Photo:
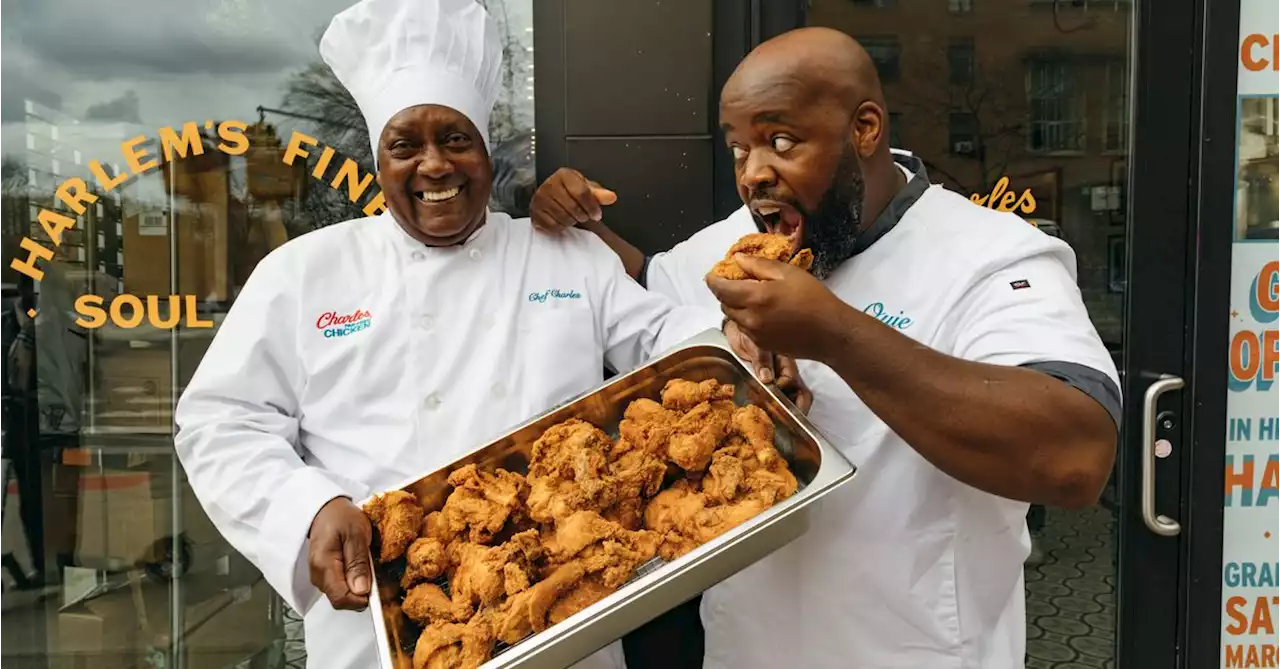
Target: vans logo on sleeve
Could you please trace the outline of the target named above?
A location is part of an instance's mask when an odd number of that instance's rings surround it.
[[[360,308],[349,314],[340,314],[334,311],[328,311],[321,314],[317,319],[315,325],[316,329],[322,332],[325,338],[343,337],[371,327],[371,313]]]
[[[530,293],[527,298],[528,302],[545,303],[551,300],[580,300],[582,296],[579,292],[572,290],[552,289],[548,289],[543,291]]]

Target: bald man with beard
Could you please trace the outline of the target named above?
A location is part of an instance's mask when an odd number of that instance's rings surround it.
[[[1096,503],[1113,463],[1121,409],[1118,375],[1081,302],[1072,249],[1010,213],[995,212],[930,183],[919,159],[889,149],[887,106],[871,59],[851,37],[829,29],[811,28],[789,32],[761,45],[745,58],[721,91],[720,117],[744,208],[664,253],[647,258],[602,225],[602,206],[617,197],[570,169],[557,172],[534,197],[533,218],[548,229],[574,224],[600,234],[647,287],[687,304],[720,305],[739,331],[764,351],[795,358],[812,394],[811,420],[861,472],[856,480],[823,501],[806,535],[705,593],[700,609],[705,631],[705,666],[719,668],[1000,669],[1024,667],[1025,620],[1022,564],[1031,546],[1024,517],[1030,503],[1080,508]],[[738,258],[749,279],[733,282],[706,274],[739,236],[761,230],[783,234],[815,254],[811,273],[769,259]],[[755,362],[764,381],[774,374],[764,353]]]

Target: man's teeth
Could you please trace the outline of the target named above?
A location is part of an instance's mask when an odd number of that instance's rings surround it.
[[[780,211],[780,208],[776,206],[762,206],[757,208],[757,213],[761,216],[768,216],[776,213]]]
[[[419,197],[422,201],[430,203],[439,202],[450,199],[458,195],[461,189],[460,187],[455,187],[444,191],[424,191],[419,194]]]

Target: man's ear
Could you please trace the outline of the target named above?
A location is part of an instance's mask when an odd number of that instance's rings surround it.
[[[887,114],[881,106],[871,100],[861,104],[857,109],[853,117],[851,144],[861,158],[866,159],[871,157],[876,151],[881,142],[882,137],[887,133]]]

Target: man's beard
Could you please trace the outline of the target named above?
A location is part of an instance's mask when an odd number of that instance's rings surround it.
[[[810,270],[818,279],[825,279],[845,261],[854,255],[861,227],[865,182],[852,147],[846,147],[833,173],[832,180],[815,211],[809,211],[793,201],[792,203],[804,218],[804,231],[801,248],[809,248],[815,257]],[[757,226],[764,231],[761,223],[757,220]]]

